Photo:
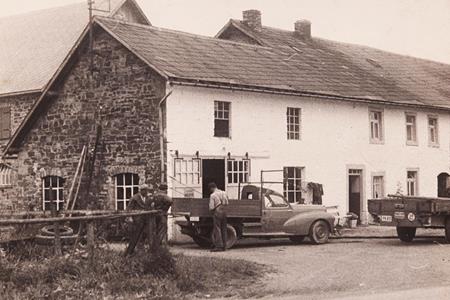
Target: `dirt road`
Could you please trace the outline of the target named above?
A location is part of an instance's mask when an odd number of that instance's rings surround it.
[[[332,240],[329,244],[317,246],[312,245],[307,242],[301,245],[295,245],[285,240],[271,241],[244,241],[235,248],[225,253],[212,253],[200,249],[193,245],[176,246],[173,251],[180,251],[189,255],[204,255],[219,256],[227,258],[240,258],[268,265],[275,271],[268,273],[265,277],[263,285],[256,287],[259,291],[254,294],[271,298],[302,299],[375,299],[381,296],[386,299],[399,299],[404,297],[406,290],[417,299],[430,298],[426,296],[432,292],[432,299],[450,299],[450,245],[444,244],[444,240],[439,238],[429,239],[422,238],[407,246],[396,239],[354,239]]]

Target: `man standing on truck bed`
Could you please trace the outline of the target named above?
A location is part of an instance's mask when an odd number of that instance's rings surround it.
[[[227,194],[223,191],[217,188],[216,184],[212,182],[208,186],[211,193],[210,197],[209,206],[209,210],[211,211],[213,218],[213,235],[217,238],[214,240],[213,238],[214,248],[210,251],[214,252],[221,251],[226,251],[227,231],[227,217],[226,213],[225,208],[229,203]],[[219,245],[220,241],[222,243]]]

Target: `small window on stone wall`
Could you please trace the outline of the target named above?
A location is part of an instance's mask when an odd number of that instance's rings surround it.
[[[43,209],[50,212],[52,203],[56,204],[56,210],[60,210],[64,208],[64,179],[60,177],[56,176],[47,176],[42,179],[43,191]]]
[[[8,187],[12,185],[12,169],[6,165],[4,164],[0,164],[0,188],[4,187]]]
[[[129,173],[122,173],[115,176],[115,187],[116,209],[119,210],[126,210],[128,203],[130,199],[135,194],[139,192],[139,177],[137,174]]]

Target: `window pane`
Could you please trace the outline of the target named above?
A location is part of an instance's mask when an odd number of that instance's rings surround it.
[[[227,120],[215,120],[214,136],[219,137],[229,137],[229,121]]]
[[[120,199],[124,199],[124,191],[122,187],[118,187],[117,190],[117,197],[118,201]]]
[[[124,182],[123,180],[123,176],[125,175],[121,174],[116,176],[117,180],[117,185],[122,186]]]
[[[126,199],[130,199],[132,196],[132,190],[133,189],[129,188],[124,189],[126,190],[126,195],[125,193]]]
[[[132,178],[131,174],[127,173],[126,175],[125,173],[125,185],[131,185],[132,183]]]
[[[124,202],[122,201],[118,201],[117,204],[117,209],[120,210],[124,210]]]

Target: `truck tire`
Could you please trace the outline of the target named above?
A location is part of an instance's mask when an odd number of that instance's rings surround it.
[[[330,227],[328,223],[326,221],[322,220],[318,220],[311,225],[309,234],[309,238],[313,244],[323,244],[327,243],[330,235]]]
[[[200,248],[207,249],[212,247],[212,241],[207,237],[199,235],[196,235],[192,237],[193,240]]]
[[[237,235],[236,231],[233,226],[229,225],[227,225],[227,236],[226,249],[228,249],[232,248],[237,241]],[[217,244],[216,242],[218,238],[216,235],[214,229],[211,235],[213,244],[215,245]],[[221,244],[221,241],[218,243]]]
[[[446,242],[449,243],[450,243],[450,218],[447,218],[445,222],[445,234]]]
[[[298,244],[302,243],[304,241],[305,237],[306,236],[290,236],[289,238],[293,243]]]
[[[399,239],[403,242],[408,242],[406,243],[412,242],[415,237],[416,233],[416,228],[414,227],[403,227],[397,226],[397,234]]]

